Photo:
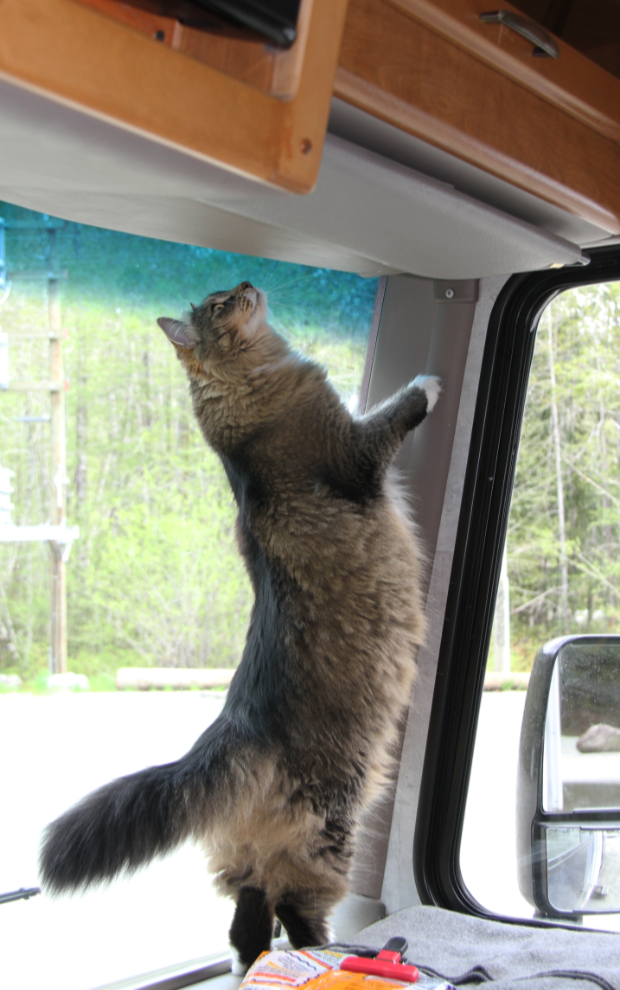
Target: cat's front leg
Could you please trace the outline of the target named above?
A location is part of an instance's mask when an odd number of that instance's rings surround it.
[[[441,389],[439,379],[434,376],[419,376],[408,385],[359,420],[342,411],[330,434],[326,436],[322,451],[323,462],[315,491],[319,491],[322,482],[341,497],[361,502],[380,494],[385,473],[407,433],[421,423],[438,399]]]
[[[380,466],[388,466],[408,432],[418,426],[433,409],[441,392],[440,379],[435,376],[420,375],[416,377],[411,383],[374,409],[362,421],[367,451]]]
[[[407,386],[407,390],[421,389],[427,395],[427,403],[426,414],[432,412],[440,395],[442,390],[440,377],[432,375],[419,375]]]

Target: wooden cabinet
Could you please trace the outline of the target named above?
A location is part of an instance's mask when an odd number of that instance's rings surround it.
[[[120,0],[1,0],[0,74],[3,78],[231,170],[300,194],[312,190],[317,179],[332,94],[396,127],[597,226],[603,233],[620,234],[620,79],[559,39],[559,59],[535,57],[532,43],[500,24],[485,24],[479,17],[493,5],[481,0],[302,0],[298,39],[289,51],[279,51],[254,38],[206,34]],[[519,0],[522,7],[532,4],[582,2],[578,0]]]
[[[482,21],[481,14],[498,9],[518,15],[523,13],[520,7],[502,3],[496,6],[486,0],[392,0],[394,6],[470,54],[542,97],[547,101],[612,140],[620,143],[620,80],[560,39],[554,38],[558,51],[558,58],[544,57],[529,40],[503,24]],[[527,10],[527,0],[519,5]]]
[[[244,174],[302,194],[313,188],[319,169],[347,0],[302,0],[299,37],[289,52],[278,53],[259,41],[216,38],[176,26],[173,21],[112,0],[4,0],[0,5],[3,26],[0,32],[0,75],[6,80],[27,87],[133,130]]]
[[[166,6],[153,0],[137,0],[136,4],[119,0],[79,0],[79,2],[136,31],[268,95],[287,100],[293,99],[299,91],[313,3],[305,1],[301,6],[298,27],[298,43],[286,50],[270,45],[253,32],[235,27],[205,10],[205,22],[210,26],[208,30],[190,26],[170,16],[165,16],[155,11]]]
[[[481,23],[479,13],[494,8],[484,0],[350,0],[335,85],[335,95],[415,136],[449,152],[614,234],[620,233],[620,81],[560,41],[560,59],[535,58],[532,44],[501,25]]]

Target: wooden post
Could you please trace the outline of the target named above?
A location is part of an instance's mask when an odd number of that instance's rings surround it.
[[[66,564],[63,559],[64,545],[50,541],[51,563],[51,673],[65,673],[67,668]],[[66,474],[65,403],[64,389],[50,391],[51,433],[51,520],[53,525],[64,525],[66,518],[65,478]],[[50,343],[50,377],[52,383],[64,383],[60,297],[59,278],[50,277],[48,281],[48,300]],[[52,274],[57,270],[57,231],[49,228],[49,269]]]
[[[60,279],[67,277],[67,273],[59,270],[57,251],[58,226],[27,221],[15,221],[6,226],[16,230],[46,230],[49,238],[49,250],[46,270],[24,270],[12,273],[12,279],[32,278],[48,280],[48,331],[28,330],[17,334],[17,339],[48,339],[50,348],[50,380],[45,382],[11,380],[5,385],[12,391],[46,390],[50,392],[51,457],[50,525],[30,526],[3,525],[0,540],[8,542],[15,542],[46,540],[50,548],[51,617],[50,622],[50,673],[66,673],[67,666],[66,561],[72,540],[79,535],[78,527],[66,528],[66,475],[65,386],[62,353],[62,336],[60,297]],[[0,232],[4,232],[4,226],[0,220]],[[62,527],[62,533],[53,527]]]

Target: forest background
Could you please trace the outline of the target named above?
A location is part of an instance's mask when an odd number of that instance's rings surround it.
[[[354,404],[361,381],[378,281],[340,272],[235,255],[67,223],[56,234],[57,267],[69,274],[62,288],[63,360],[66,380],[67,478],[67,522],[81,528],[67,564],[68,670],[88,675],[92,688],[111,689],[120,666],[235,667],[241,655],[252,601],[251,587],[234,542],[234,500],[218,458],[206,445],[193,418],[186,377],[173,349],[155,322],[158,315],[178,316],[213,290],[231,288],[246,278],[268,291],[272,324],[303,353],[323,363],[345,402]],[[50,632],[49,549],[45,543],[0,543],[0,673],[18,673],[27,689],[42,689],[48,673]],[[51,491],[49,422],[23,422],[49,413],[49,392],[0,391],[0,466],[12,470],[12,523],[33,525],[49,520]],[[0,311],[0,327],[9,334],[10,379],[49,381],[49,345],[46,340],[19,340],[20,332],[47,329],[47,281],[16,279]],[[59,222],[2,202],[0,215],[6,223],[7,271],[48,271],[49,235],[45,230],[11,229],[14,222]]]
[[[203,442],[192,416],[185,376],[155,320],[160,315],[176,316],[211,290],[230,287],[247,278],[269,291],[273,325],[303,352],[324,364],[345,402],[356,404],[378,283],[352,275],[151,240],[68,223],[57,234],[59,268],[69,271],[62,295],[66,391],[68,523],[81,526],[67,568],[69,670],[89,675],[92,688],[111,689],[120,666],[234,667],[241,656],[252,599],[249,583],[234,543],[234,503],[220,464]],[[576,289],[557,298],[541,318],[528,393],[507,542],[511,624],[511,669],[529,670],[539,645],[564,632],[617,631],[620,614],[620,285],[613,284]],[[44,685],[49,663],[49,550],[45,544],[0,544],[0,673],[18,673],[29,690]],[[49,423],[18,421],[49,412],[48,393],[0,391],[0,466],[13,470],[12,521],[22,525],[45,522],[50,516]],[[18,340],[19,331],[47,328],[46,282],[16,281],[0,312],[1,328],[10,333],[10,377],[35,380],[49,379],[47,342]],[[50,241],[45,231],[8,230],[6,236],[8,270],[46,269]],[[0,218],[46,223],[41,215],[0,202]]]
[[[527,396],[507,538],[507,553],[511,622],[511,669],[530,670],[537,649],[548,639],[567,634],[620,632],[620,282],[586,286],[566,292],[552,300],[540,319]]]

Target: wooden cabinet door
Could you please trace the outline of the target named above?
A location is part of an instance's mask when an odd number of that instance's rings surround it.
[[[249,44],[245,53],[224,39],[197,39],[188,32],[174,45],[174,23],[113,0],[3,0],[0,36],[0,73],[6,81],[22,86],[245,175],[300,193],[311,191],[317,179],[326,129],[347,0],[302,0],[299,38],[289,53],[271,55],[261,43]]]
[[[539,0],[525,0],[517,6],[506,3],[496,4],[487,0],[392,0],[394,5],[411,14],[420,22],[544,97],[550,102],[615,141],[620,141],[620,80],[560,38],[554,37],[558,52],[558,58],[541,56],[532,42],[501,22],[494,23],[482,20],[480,15],[499,10],[525,18],[528,10],[548,6]],[[620,30],[620,12],[616,30]],[[532,25],[539,23],[532,18]]]
[[[335,86],[337,97],[580,218],[613,235],[620,235],[620,80],[559,41],[560,59],[534,57],[532,43],[500,25],[482,23],[479,14],[494,7],[486,0],[349,0]]]

